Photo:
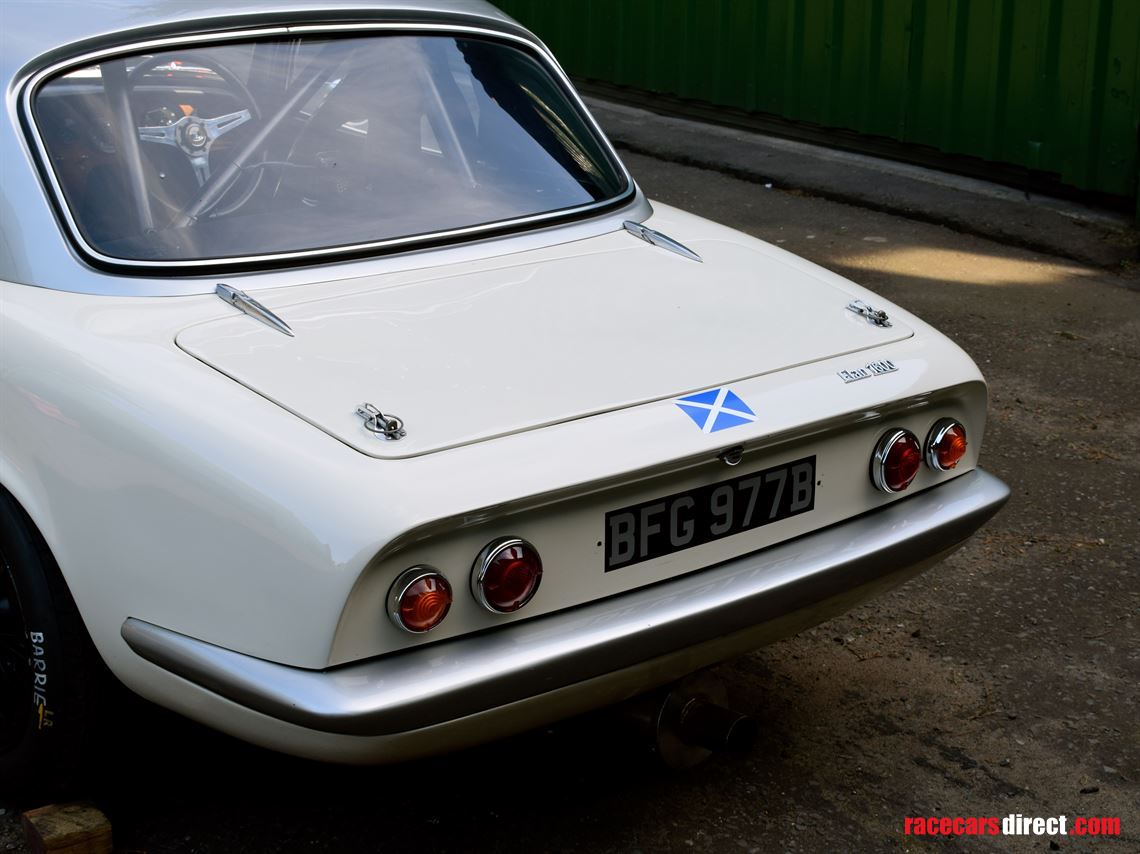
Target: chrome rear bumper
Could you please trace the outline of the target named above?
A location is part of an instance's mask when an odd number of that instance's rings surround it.
[[[548,720],[628,696],[820,622],[920,572],[956,548],[995,513],[1009,497],[1008,487],[992,475],[977,469],[880,510],[719,565],[609,599],[491,631],[321,671],[304,670],[249,657],[131,618],[124,622],[121,635],[134,652],[158,666],[246,708],[313,731],[354,736],[392,736],[489,715],[507,706],[531,705],[531,713],[519,717],[520,724]],[[588,685],[589,701],[573,701],[574,685]],[[546,694],[548,708],[537,710]]]

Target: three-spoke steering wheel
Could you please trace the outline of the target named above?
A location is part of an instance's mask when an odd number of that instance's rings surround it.
[[[248,106],[234,112],[210,118],[203,118],[193,114],[187,114],[168,124],[137,127],[138,139],[143,142],[169,146],[177,149],[185,155],[194,171],[199,189],[210,179],[210,151],[218,139],[254,118],[260,120],[261,114],[255,98],[245,84],[231,71],[215,59],[181,52],[153,55],[133,68],[128,75],[128,86],[132,91],[153,71],[160,66],[177,64],[184,69],[199,67],[206,69],[222,79]],[[256,189],[258,180],[254,180],[240,197],[223,211],[227,213],[243,205]]]

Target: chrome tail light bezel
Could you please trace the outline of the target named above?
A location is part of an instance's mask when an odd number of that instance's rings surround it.
[[[871,479],[875,487],[886,494],[897,494],[906,490],[913,482],[921,467],[922,446],[917,437],[912,431],[904,428],[892,428],[882,435],[876,445],[872,456],[870,469]],[[887,483],[886,472],[886,464],[888,455],[894,446],[909,437],[919,450],[920,462],[915,472],[901,488],[893,488]]]
[[[413,634],[424,634],[431,631],[440,625],[447,616],[454,602],[454,591],[449,581],[439,570],[427,565],[417,565],[406,570],[397,577],[390,588],[387,598],[387,612],[390,619],[395,626],[405,632]],[[449,602],[442,615],[430,626],[420,629],[409,626],[402,620],[400,606],[404,596],[413,585],[426,578],[434,578],[439,580],[447,591]]]
[[[942,418],[935,422],[928,434],[924,449],[924,458],[927,465],[933,470],[939,472],[951,471],[957,467],[959,459],[954,464],[945,467],[940,464],[936,450],[949,431],[956,427],[961,428],[966,448],[969,443],[968,434],[964,425],[955,418]]]
[[[515,613],[532,601],[540,586],[543,573],[541,555],[531,543],[517,536],[496,538],[486,545],[477,556],[472,569],[471,578],[471,590],[476,601],[486,610],[495,614],[506,614]],[[513,608],[505,609],[500,608],[488,600],[484,586],[487,573],[495,559],[505,550],[519,545],[534,554],[538,564],[538,574],[533,586],[526,597]]]

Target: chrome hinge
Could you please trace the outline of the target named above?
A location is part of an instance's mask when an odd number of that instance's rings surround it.
[[[244,313],[277,330],[291,337],[295,337],[290,327],[279,317],[259,302],[241,291],[225,284],[218,284],[215,291],[217,296]]]
[[[364,403],[356,409],[356,414],[364,419],[364,427],[371,432],[388,440],[398,440],[406,436],[403,420],[394,415],[382,413],[378,408],[369,403]]]
[[[881,327],[891,327],[892,325],[886,312],[881,310],[877,310],[862,300],[856,299],[847,305],[847,309],[862,316],[871,324]]]
[[[626,230],[633,235],[651,244],[671,251],[698,262],[702,262],[702,257],[682,244],[662,233],[641,224],[631,221],[626,221],[622,224]]]

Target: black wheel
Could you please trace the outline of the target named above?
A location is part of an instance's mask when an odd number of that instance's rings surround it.
[[[25,625],[13,574],[5,554],[0,550],[0,756],[12,749],[22,738],[30,720],[30,713],[25,688],[33,682],[30,637]]]
[[[42,538],[12,497],[0,489],[0,792],[22,799],[65,794],[78,785],[91,752],[90,732],[99,693],[107,678],[105,667],[95,652],[65,584]]]

